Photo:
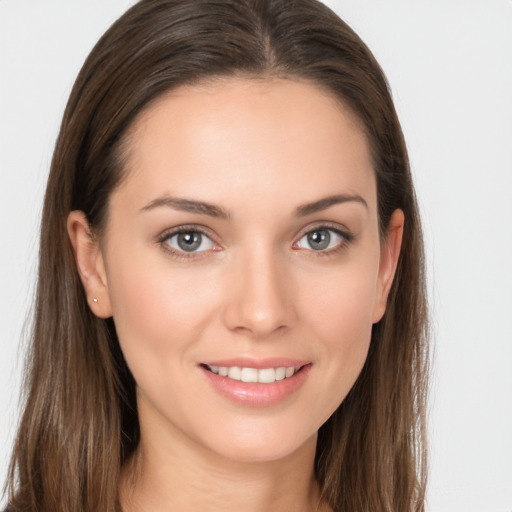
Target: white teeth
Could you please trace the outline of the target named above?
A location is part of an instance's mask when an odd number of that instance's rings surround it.
[[[241,378],[240,380],[244,382],[258,382],[258,370],[254,368],[242,368],[241,373]]]
[[[263,383],[271,383],[275,382],[276,378],[276,372],[273,368],[270,368],[266,369],[260,369],[258,372],[258,382]]]
[[[212,365],[207,365],[208,369],[219,376],[227,377],[234,380],[250,383],[272,383],[291,377],[297,372],[297,368],[293,367],[284,367],[259,369],[247,367],[228,367]]]
[[[285,378],[286,374],[286,368],[284,367],[280,367],[276,369],[275,374],[275,378],[277,381],[282,380]]]
[[[229,367],[228,372],[228,377],[234,380],[241,380],[241,368],[237,367]]]

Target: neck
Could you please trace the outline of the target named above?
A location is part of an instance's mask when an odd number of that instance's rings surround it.
[[[196,443],[179,431],[173,433],[172,442],[165,442],[152,436],[145,436],[141,424],[141,441],[136,452],[123,468],[120,489],[121,504],[124,512],[165,512],[178,510],[184,512],[231,512],[243,510],[247,512],[270,512],[288,510],[299,512],[318,512],[328,510],[320,505],[319,487],[314,476],[314,462],[316,443],[316,436],[310,439],[296,451],[282,459],[269,461],[244,461],[227,459]]]

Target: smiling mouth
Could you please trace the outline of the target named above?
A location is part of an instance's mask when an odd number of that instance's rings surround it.
[[[227,366],[220,366],[203,364],[202,366],[209,371],[219,376],[234,380],[247,383],[252,383],[271,384],[275,382],[284,380],[293,376],[304,367],[296,367],[292,366],[288,367],[266,368],[257,369],[249,367]]]

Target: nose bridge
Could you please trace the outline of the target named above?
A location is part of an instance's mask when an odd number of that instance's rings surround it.
[[[272,248],[271,244],[261,242],[248,249],[241,250],[233,263],[232,290],[226,310],[226,320],[230,329],[249,332],[253,335],[259,337],[266,336],[281,328],[289,327],[295,322],[295,313],[292,299],[290,279],[286,267]]]

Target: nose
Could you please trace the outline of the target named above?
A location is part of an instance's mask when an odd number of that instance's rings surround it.
[[[269,250],[260,250],[244,257],[239,257],[231,270],[227,285],[229,289],[226,295],[228,299],[225,309],[224,316],[225,324],[230,330],[248,334],[253,337],[262,339],[278,331],[283,331],[295,324],[297,317],[293,301],[293,280],[289,269],[284,265],[279,263],[278,258]]]

